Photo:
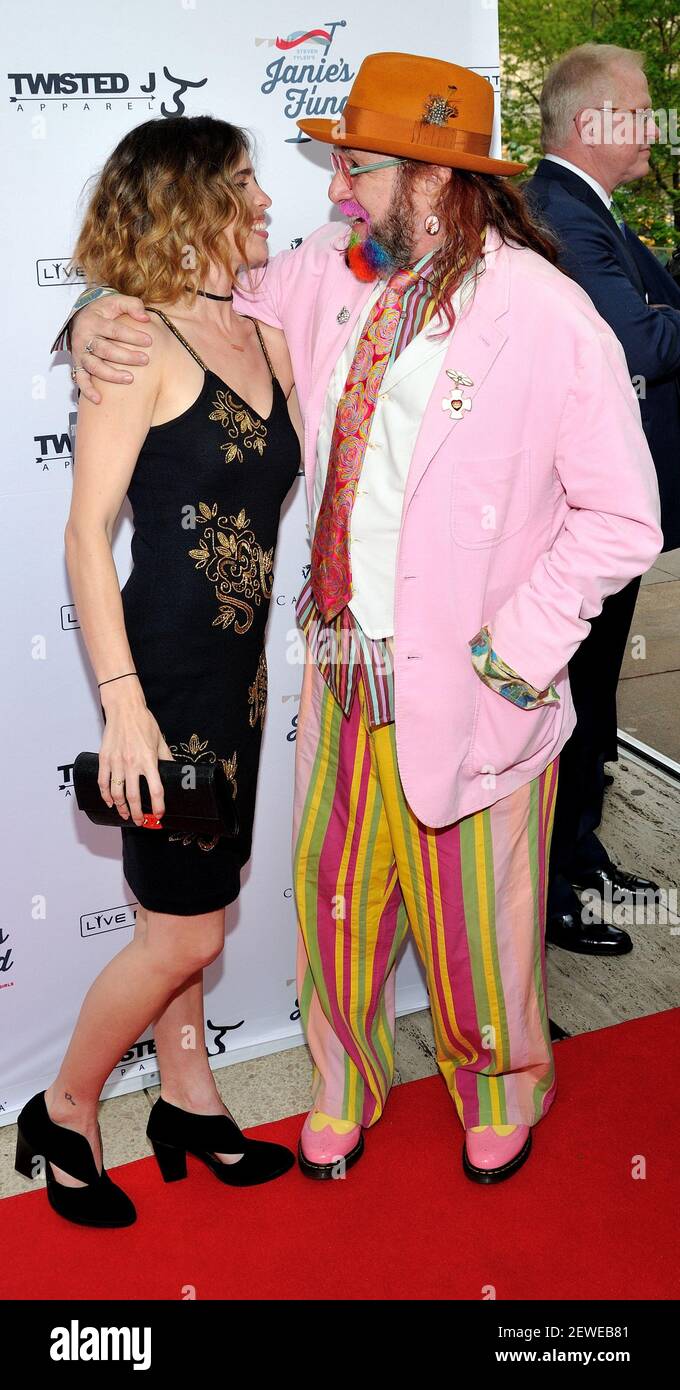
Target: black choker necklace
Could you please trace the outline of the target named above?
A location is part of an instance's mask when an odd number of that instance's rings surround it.
[[[233,300],[233,293],[228,295],[219,295],[203,291],[199,289],[196,292],[197,294],[212,300],[227,301]]]

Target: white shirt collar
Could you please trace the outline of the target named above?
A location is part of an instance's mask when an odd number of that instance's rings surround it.
[[[544,159],[550,160],[559,164],[575,173],[591,186],[605,204],[605,205],[610,210],[612,201],[611,195],[606,192],[602,185],[589,174],[579,167],[567,160],[561,157],[550,153],[543,156]]]

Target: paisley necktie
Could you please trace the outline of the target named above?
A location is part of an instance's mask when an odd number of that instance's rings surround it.
[[[347,605],[352,594],[350,554],[350,527],[352,510],[377,400],[399,322],[404,291],[418,277],[414,270],[401,270],[392,275],[369,315],[358,342],[343,392],[339,400],[331,443],[324,491],[313,538],[311,561],[311,583],[315,601],[325,621],[329,621]]]

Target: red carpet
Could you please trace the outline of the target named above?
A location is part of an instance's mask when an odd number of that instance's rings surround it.
[[[241,1192],[221,1187],[204,1166],[190,1157],[188,1180],[164,1186],[152,1156],[112,1170],[136,1203],[139,1221],[126,1231],[98,1232],[72,1227],[50,1210],[43,1190],[1,1202],[2,1298],[181,1299],[192,1284],[197,1299],[483,1299],[483,1286],[494,1285],[497,1299],[674,1299],[679,1296],[677,1159],[679,1136],[675,1077],[680,1044],[680,1009],[559,1042],[556,1046],[559,1094],[551,1113],[534,1132],[534,1150],[526,1166],[510,1181],[490,1189],[471,1184],[460,1170],[462,1132],[439,1076],[395,1088],[382,1122],[367,1135],[367,1154],[343,1181],[318,1184],[303,1178],[298,1169],[272,1185]],[[261,1127],[256,1133],[295,1146],[301,1122],[294,1118]],[[631,1177],[637,1155],[645,1159],[646,1178]]]

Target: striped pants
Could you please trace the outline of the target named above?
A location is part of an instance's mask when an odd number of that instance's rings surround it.
[[[369,1126],[380,1117],[393,1079],[396,961],[410,926],[426,972],[438,1064],[464,1127],[488,1123],[536,1123],[548,1110],[556,1091],[547,1009],[544,939],[547,871],[559,761],[555,759],[540,776],[489,807],[441,829],[427,828],[406,804],[397,766],[394,723],[370,731],[361,674],[349,718],[345,716],[308,654],[297,729],[294,825],[294,886],[299,921],[298,990],[301,1014],[314,1064],[314,1105],[325,1113]]]

